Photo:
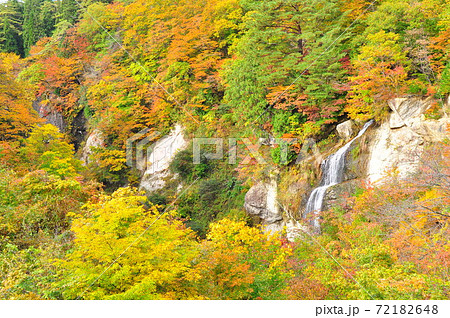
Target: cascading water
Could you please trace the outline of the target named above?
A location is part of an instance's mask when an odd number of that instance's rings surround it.
[[[357,136],[346,144],[335,153],[329,156],[322,164],[323,178],[320,186],[313,190],[307,202],[305,213],[305,217],[313,211],[315,215],[313,223],[315,229],[320,231],[319,217],[318,216],[322,208],[324,197],[328,188],[334,185],[341,183],[343,180],[346,154],[353,142],[364,134],[373,122],[373,120],[368,121],[357,135]]]

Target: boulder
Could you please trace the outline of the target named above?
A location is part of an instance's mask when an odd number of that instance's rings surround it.
[[[337,125],[336,129],[338,134],[341,138],[345,140],[349,140],[353,134],[353,124],[351,120],[349,120]]]
[[[249,214],[256,216],[260,219],[264,225],[276,223],[283,219],[280,210],[277,200],[277,183],[273,180],[269,183],[259,183],[253,186],[246,194],[245,199],[244,207]]]

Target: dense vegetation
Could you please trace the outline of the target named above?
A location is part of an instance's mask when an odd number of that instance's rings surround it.
[[[450,296],[449,269],[449,143],[429,146],[420,172],[409,180],[386,179],[385,186],[375,188],[363,186],[325,214],[321,236],[305,236],[294,244],[281,237],[263,234],[242,209],[243,198],[253,178],[269,173],[253,162],[246,166],[217,161],[192,165],[192,150],[179,152],[169,169],[177,173],[186,190],[178,199],[175,180],[163,190],[147,196],[136,189],[139,172],[126,165],[126,139],[145,128],[166,133],[176,123],[182,123],[191,137],[248,137],[250,141],[269,136],[298,138],[293,153],[312,137],[324,148],[333,141],[330,131],[347,117],[360,123],[372,118],[380,122],[387,118],[389,98],[407,95],[433,98],[434,103],[425,116],[438,119],[443,113],[443,103],[450,93],[450,4],[448,0],[265,0],[149,0],[96,1],[92,0],[9,0],[0,4],[0,201],[0,299],[427,299],[445,299]],[[106,146],[95,150],[89,165],[83,166],[79,160],[81,145],[71,132],[80,116],[85,117],[89,131],[100,130]],[[63,114],[67,129],[63,132],[42,122],[31,104]],[[286,173],[293,173],[286,162],[277,166]],[[271,152],[276,162],[281,163],[275,150]]]

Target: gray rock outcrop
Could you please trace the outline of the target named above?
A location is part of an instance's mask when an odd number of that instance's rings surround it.
[[[42,104],[40,99],[39,98],[33,102],[32,106],[36,111],[40,117],[44,119],[46,123],[51,124],[55,126],[62,132],[66,131],[67,124],[62,114],[52,109],[47,105]]]
[[[283,218],[279,204],[277,200],[277,183],[274,177],[269,182],[265,183],[261,182],[253,186],[246,194],[245,199],[244,207],[248,213],[258,218],[264,227],[264,231],[267,232],[273,233],[281,231],[283,227]]]
[[[431,99],[423,100],[419,98],[396,98],[389,101],[388,102],[389,107],[392,111],[389,122],[391,129],[400,128],[411,125],[411,120],[418,117],[426,111],[431,105]]]

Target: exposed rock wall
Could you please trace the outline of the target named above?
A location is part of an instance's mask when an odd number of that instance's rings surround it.
[[[73,119],[66,118],[59,112],[48,105],[42,104],[40,98],[37,98],[32,104],[32,106],[36,111],[40,117],[44,119],[47,124],[51,124],[57,127],[60,132],[67,132],[70,137],[76,151],[78,151],[80,146],[86,138],[87,126],[87,119],[82,108]]]
[[[447,135],[447,127],[450,122],[448,117],[444,117],[438,120],[426,119],[423,113],[431,104],[431,100],[422,100],[415,98],[410,99],[400,98],[389,102],[392,113],[388,121],[384,122],[377,130],[373,139],[370,151],[370,156],[367,169],[367,180],[373,183],[382,182],[383,178],[390,173],[395,173],[398,177],[403,178],[417,171],[420,157],[426,144],[430,142],[437,142],[443,140]]]
[[[81,155],[81,161],[85,164],[83,165],[88,165],[90,162],[90,157],[93,153],[93,148],[98,147],[104,147],[105,143],[104,138],[100,130],[96,129],[89,134],[89,135],[82,150]]]
[[[51,109],[49,106],[41,104],[41,100],[37,99],[32,103],[32,107],[36,110],[38,114],[41,118],[45,119],[46,123],[51,124],[57,127],[62,132],[66,131],[67,124],[62,114],[56,111]]]
[[[188,144],[184,136],[184,130],[178,123],[173,130],[166,136],[155,142],[153,149],[147,160],[147,167],[141,180],[140,187],[148,192],[152,192],[160,189],[164,187],[166,183],[165,179],[170,176],[169,166],[174,157],[177,152],[186,148]]]
[[[76,151],[79,149],[86,137],[87,131],[87,118],[86,118],[83,110],[80,110],[73,120],[71,121],[70,126],[70,135]]]

